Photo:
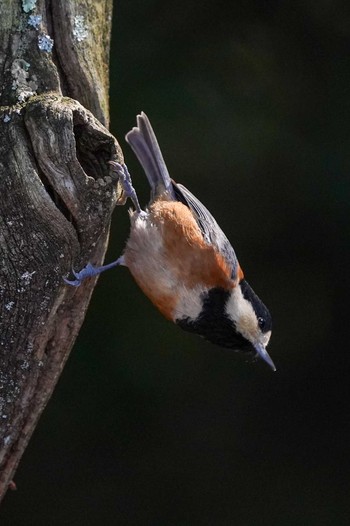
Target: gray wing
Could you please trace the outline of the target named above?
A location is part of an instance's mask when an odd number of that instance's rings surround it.
[[[177,200],[189,207],[192,212],[203,235],[204,240],[209,244],[213,245],[222,255],[226,259],[232,270],[231,277],[234,281],[237,278],[238,262],[236,255],[232,246],[214,218],[202,203],[187,189],[183,185],[172,182],[175,195]]]

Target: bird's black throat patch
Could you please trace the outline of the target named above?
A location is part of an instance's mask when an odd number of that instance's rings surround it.
[[[176,323],[184,330],[198,334],[214,344],[239,351],[254,351],[252,344],[236,331],[234,323],[227,315],[225,311],[227,302],[230,296],[230,292],[222,288],[213,288],[202,296],[203,304],[203,308],[197,319],[185,318],[177,319]]]

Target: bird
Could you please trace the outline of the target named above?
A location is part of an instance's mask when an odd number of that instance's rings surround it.
[[[111,263],[98,267],[88,263],[79,273],[73,270],[74,280],[64,278],[66,283],[78,287],[86,278],[95,276],[120,264],[127,267],[139,287],[164,316],[184,330],[197,334],[214,344],[238,352],[246,353],[254,359],[262,358],[275,372],[276,368],[266,349],[271,336],[272,324],[270,312],[248,283],[231,244],[210,212],[187,188],[171,179],[155,134],[146,113],[142,112],[137,117],[137,126],[127,133],[125,137],[145,172],[151,191],[150,202],[144,211],[141,207],[126,164],[109,161],[112,169],[118,177],[123,189],[125,199],[130,198],[134,206],[129,210],[130,220],[130,233],[122,256]]]

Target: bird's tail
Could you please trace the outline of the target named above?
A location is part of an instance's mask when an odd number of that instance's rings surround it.
[[[173,192],[172,183],[157,140],[154,132],[147,116],[144,112],[137,116],[137,126],[127,133],[125,137],[127,141],[133,150],[144,170],[151,188],[153,198],[166,192],[173,198]]]

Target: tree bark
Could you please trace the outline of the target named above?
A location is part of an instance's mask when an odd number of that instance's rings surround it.
[[[117,187],[107,163],[110,159],[122,161],[122,153],[115,139],[108,131],[108,65],[112,7],[112,0],[7,0],[0,5],[0,300],[1,315],[0,336],[0,499],[4,496],[40,415],[50,397],[83,321],[96,280],[87,280],[78,290],[64,284],[62,277],[68,275],[72,267],[79,268],[88,263],[101,264],[107,246],[110,218],[117,199]]]

